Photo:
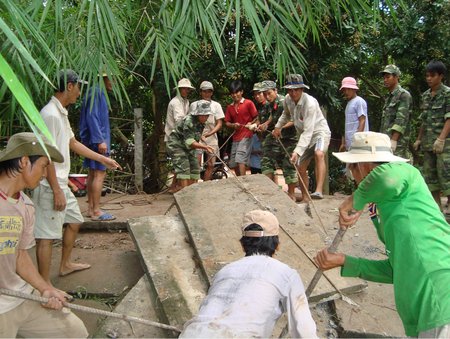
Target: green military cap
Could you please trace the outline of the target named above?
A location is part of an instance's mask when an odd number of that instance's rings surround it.
[[[204,100],[201,100],[197,101],[195,106],[193,110],[191,111],[191,115],[211,115],[213,114],[211,110],[211,105],[210,101]]]
[[[5,149],[0,152],[0,162],[22,157],[23,156],[35,156],[33,155],[47,156],[46,152],[39,142],[35,134],[28,132],[23,132],[12,135],[9,140]],[[43,141],[52,161],[61,163],[65,160],[62,155],[55,146],[52,145],[46,138],[42,137]]]
[[[268,80],[266,80],[262,82],[262,87],[263,87],[262,91],[266,91],[270,89],[276,89],[276,83],[274,81]]]
[[[385,66],[384,70],[379,73],[383,74],[388,73],[388,74],[392,74],[398,76],[402,75],[401,74],[400,70],[396,65],[390,64],[386,66]]]
[[[262,92],[263,90],[263,84],[262,82],[259,82],[255,83],[253,87],[253,91]]]

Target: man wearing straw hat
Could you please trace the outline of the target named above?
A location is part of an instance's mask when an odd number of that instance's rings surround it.
[[[176,89],[178,94],[168,103],[167,112],[164,131],[165,131],[165,135],[164,140],[167,144],[170,135],[175,128],[176,123],[180,120],[184,118],[189,112],[189,103],[188,96],[191,90],[195,89],[192,85],[189,79],[185,78],[181,78],[178,82]],[[175,174],[172,180],[170,191],[173,192],[177,190],[177,178]]]
[[[0,152],[0,288],[18,292],[39,294],[50,299],[47,303],[41,306],[35,302],[7,296],[0,295],[0,336],[13,338],[17,336],[24,337],[87,337],[88,333],[82,321],[71,312],[61,312],[62,304],[67,295],[52,286],[39,274],[27,251],[34,245],[35,241],[33,234],[35,212],[33,202],[21,191],[27,188],[32,189],[37,186],[42,178],[46,176],[49,160],[46,153],[33,133],[18,133],[11,137],[5,149]],[[56,147],[44,140],[45,146],[52,161],[60,163],[65,160]]]
[[[307,202],[311,199],[323,199],[323,188],[326,172],[325,157],[331,137],[331,131],[316,99],[303,91],[310,88],[304,84],[302,75],[296,74],[289,74],[286,78],[286,84],[284,87],[289,91],[283,103],[283,112],[275,126],[273,136],[277,138],[281,138],[281,130],[289,121],[293,121],[297,132],[300,136],[296,146],[291,156],[291,162],[297,166],[303,183],[301,186],[303,201]],[[310,195],[308,191],[308,179],[307,170],[310,162],[314,157],[315,163],[316,187],[315,192]]]
[[[407,336],[450,338],[450,229],[427,187],[421,174],[416,168],[408,164],[406,159],[393,155],[389,135],[371,132],[359,132],[354,134],[351,147],[348,152],[333,153],[340,161],[347,163],[358,186],[355,192],[342,203],[339,209],[339,223],[343,229],[355,224],[366,204],[373,202],[377,204],[380,220],[375,226],[379,239],[385,244],[387,259],[378,261],[354,257],[340,253],[330,253],[326,248],[319,252],[315,259],[320,268],[325,270],[341,266],[341,275],[347,277],[357,277],[377,282],[393,284],[397,310],[403,323]]]

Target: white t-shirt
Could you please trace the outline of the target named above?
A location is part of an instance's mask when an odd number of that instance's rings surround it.
[[[224,119],[225,117],[223,110],[221,106],[218,102],[212,100],[210,101],[211,105],[211,110],[214,114],[209,116],[205,124],[205,127],[203,131],[203,134],[207,133],[214,129],[217,120]],[[214,133],[214,134],[207,138],[206,139],[206,144],[210,146],[218,146],[218,140],[217,133]],[[190,104],[190,111],[192,111],[196,106],[197,101]]]
[[[27,250],[34,246],[35,242],[33,233],[34,217],[34,208],[32,202],[22,191],[18,200],[13,199],[0,192],[0,287],[25,293],[31,293],[33,288],[16,273],[16,261],[19,250]],[[25,300],[18,298],[0,295],[0,314],[6,313],[21,304]]]
[[[298,273],[285,264],[273,258],[263,255],[255,255],[243,258],[227,265],[216,274],[208,293],[201,305],[198,315],[186,323],[180,338],[190,338],[259,337],[265,338],[270,337],[277,319],[286,311],[288,319],[291,338],[303,337],[316,338],[316,325],[311,315],[303,284]]]
[[[352,138],[354,134],[357,130],[359,125],[359,117],[364,116],[366,117],[364,131],[369,131],[369,124],[367,110],[367,102],[362,98],[357,96],[348,101],[346,106],[345,113],[345,145],[347,150],[349,150],[351,143]]]
[[[42,108],[41,115],[54,139],[58,149],[64,157],[64,162],[60,163],[54,162],[56,172],[56,176],[60,187],[67,187],[71,164],[70,159],[70,139],[74,137],[74,134],[71,128],[68,118],[68,112],[56,97],[52,96],[52,97],[48,104]],[[42,185],[50,186],[46,179],[41,181]]]

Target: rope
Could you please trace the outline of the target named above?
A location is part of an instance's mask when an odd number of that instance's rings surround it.
[[[85,306],[73,304],[67,302],[63,302],[64,307],[88,313],[106,316],[116,318],[130,322],[135,322],[147,325],[174,331],[179,333],[182,331],[174,326],[164,324],[136,317],[118,313],[106,311]],[[0,294],[2,294],[14,297],[37,302],[44,304],[48,302],[49,298],[42,297],[20,292],[2,288],[0,288]]]

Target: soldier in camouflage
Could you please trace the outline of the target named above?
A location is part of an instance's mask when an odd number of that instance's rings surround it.
[[[399,78],[401,73],[398,67],[394,65],[388,65],[380,73],[383,75],[384,85],[389,91],[389,95],[386,97],[384,107],[383,105],[382,118],[380,132],[387,134],[391,140],[391,147],[394,154],[404,158],[410,158],[411,156],[409,149],[409,133],[410,135],[409,123],[412,107],[412,99],[410,93],[399,85]]]
[[[288,194],[291,199],[295,201],[295,188],[298,183],[297,173],[293,165],[290,161],[290,157],[296,146],[298,140],[295,127],[293,122],[289,121],[285,125],[281,127],[281,136],[278,140],[270,133],[265,133],[262,149],[263,149],[263,157],[261,163],[262,174],[264,174],[273,180],[275,179],[275,172],[278,166],[282,169],[285,181],[288,186]],[[264,95],[269,104],[268,117],[260,117],[260,123],[258,130],[264,132],[268,130],[272,131],[283,112],[283,103],[284,97],[277,94],[276,82],[268,80],[262,82],[263,86]],[[280,141],[288,153],[288,155],[281,145]]]
[[[171,133],[167,145],[167,150],[172,160],[177,178],[180,182],[181,189],[193,183],[197,182],[200,177],[200,167],[195,153],[195,149],[201,149],[205,150],[209,153],[214,153],[214,149],[210,146],[203,144],[199,142],[201,138],[204,127],[209,115],[213,114],[211,110],[211,105],[209,101],[203,100],[198,100],[195,107],[191,107],[191,110],[187,116],[177,122],[174,129]]]
[[[427,83],[430,88],[422,94],[421,109],[421,114],[419,118],[422,122],[417,139],[414,144],[414,149],[418,150],[420,147],[424,154],[424,159],[423,174],[426,182],[438,206],[442,209],[440,198],[441,191],[447,198],[450,194],[450,130],[450,88],[442,83],[446,73],[446,67],[441,61],[431,61],[426,68],[426,79]]]

